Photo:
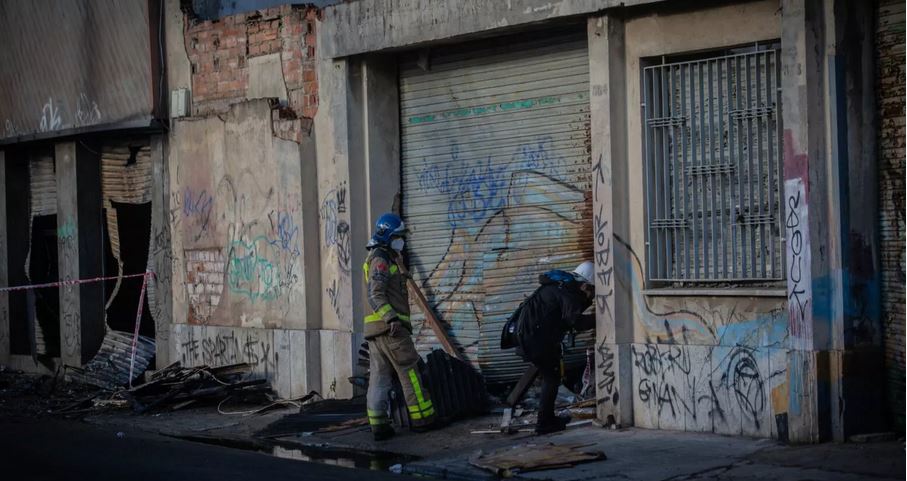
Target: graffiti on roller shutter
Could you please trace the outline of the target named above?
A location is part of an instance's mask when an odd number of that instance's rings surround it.
[[[585,203],[587,185],[575,185],[559,178],[558,172],[564,169],[565,160],[555,151],[551,137],[541,137],[518,146],[495,158],[490,156],[480,161],[465,161],[457,143],[450,144],[447,162],[426,163],[418,174],[418,186],[421,193],[440,205],[447,205],[447,220],[451,230],[448,246],[428,274],[425,283],[431,302],[444,319],[457,330],[476,330],[482,321],[486,290],[483,284],[486,271],[502,269],[510,262],[506,257],[506,251],[544,246],[551,237],[568,238],[583,228],[583,210],[576,207]],[[486,247],[494,244],[495,258],[482,261]],[[476,340],[464,346],[468,357],[477,344]],[[530,225],[519,220],[528,218],[535,219]],[[426,333],[425,342],[430,342],[430,334]]]
[[[526,203],[522,196],[527,178],[519,174],[536,173],[556,178],[564,165],[564,158],[554,151],[553,140],[549,135],[516,147],[509,162],[496,164],[489,155],[485,160],[471,162],[461,161],[459,145],[451,143],[448,154],[450,162],[426,164],[419,174],[418,181],[422,192],[446,196],[448,221],[451,228],[478,226],[512,202]]]
[[[419,174],[419,186],[423,191],[442,194],[447,198],[449,224],[453,228],[460,226],[475,225],[480,223],[490,215],[504,207],[506,200],[506,166],[493,165],[491,155],[485,160],[472,163],[461,163],[458,144],[452,144],[449,151],[450,161],[442,165],[437,163],[427,165]]]

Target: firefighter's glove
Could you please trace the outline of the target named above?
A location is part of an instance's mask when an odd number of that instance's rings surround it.
[[[392,337],[396,337],[402,333],[405,329],[402,324],[398,318],[394,318],[394,319],[388,322],[389,328],[389,335]]]

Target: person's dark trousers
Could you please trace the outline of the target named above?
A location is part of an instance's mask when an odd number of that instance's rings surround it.
[[[542,379],[541,390],[539,404],[538,424],[540,425],[552,422],[555,418],[554,406],[561,381],[560,363],[559,356],[552,359],[544,359],[538,362],[534,363],[539,370],[539,374]]]

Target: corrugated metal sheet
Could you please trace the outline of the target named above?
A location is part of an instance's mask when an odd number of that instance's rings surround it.
[[[150,202],[152,187],[152,167],[149,142],[147,138],[128,141],[110,142],[103,145],[101,151],[101,180],[108,232],[113,257],[117,262],[118,277],[114,288],[108,299],[106,308],[110,307],[117,295],[122,284],[123,264],[121,253],[117,212],[112,203],[140,204]]]
[[[151,174],[152,170],[150,150],[150,146],[147,139],[143,141],[126,142],[105,144],[102,148],[101,156],[102,160],[102,193],[105,200],[123,203],[140,204],[150,202],[151,196],[152,178]]]
[[[488,410],[488,395],[483,378],[472,366],[450,356],[442,350],[434,350],[426,356],[426,362],[419,366],[438,419],[445,423],[464,418],[485,414]],[[390,409],[394,425],[405,427],[410,427],[410,416],[400,382],[395,382],[390,397]]]
[[[152,63],[160,63],[160,57],[151,47],[149,4],[155,3],[144,0],[127,0],[114,3],[91,0],[5,0],[0,3],[0,46],[0,80],[0,140],[39,133],[51,136],[56,132],[122,122],[151,120],[154,87],[160,79],[152,77]]]
[[[537,274],[555,268],[571,268],[592,256],[591,191],[587,41],[583,33],[535,35],[533,40],[493,41],[432,52],[429,71],[423,70],[418,59],[403,62],[400,69],[403,184],[403,213],[411,233],[407,246],[414,276],[442,319],[451,325],[451,334],[490,382],[516,380],[525,367],[512,351],[499,350],[499,333],[506,319],[524,297],[537,288]],[[416,345],[423,354],[437,345],[430,329],[417,330]],[[588,336],[571,359],[576,364],[583,363],[582,349],[591,344]],[[421,326],[420,313],[413,318]]]
[[[99,350],[89,362],[81,368],[68,367],[68,375],[76,381],[107,389],[113,390],[126,385],[130,382],[130,366],[132,362],[132,334],[108,329]],[[150,364],[155,355],[155,339],[143,336],[138,336],[136,344],[136,355],[132,371],[135,378],[141,376]]]
[[[57,211],[57,193],[54,158],[52,154],[43,154],[35,154],[31,156],[29,165],[30,175],[30,206],[31,216],[55,215]]]
[[[898,429],[903,430],[905,421],[905,316],[905,271],[907,267],[907,255],[905,251],[905,190],[905,130],[905,74],[905,3],[897,0],[884,0],[878,4],[876,40],[879,87],[877,91],[881,121],[879,132],[879,220],[881,271],[881,289],[888,396],[890,415]]]

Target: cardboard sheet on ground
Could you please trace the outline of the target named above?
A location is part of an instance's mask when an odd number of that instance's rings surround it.
[[[586,445],[568,444],[562,445],[527,443],[480,454],[470,460],[471,465],[494,472],[498,476],[507,477],[520,472],[534,471],[557,468],[570,467],[576,464],[606,459],[605,452],[594,450],[582,450]]]

